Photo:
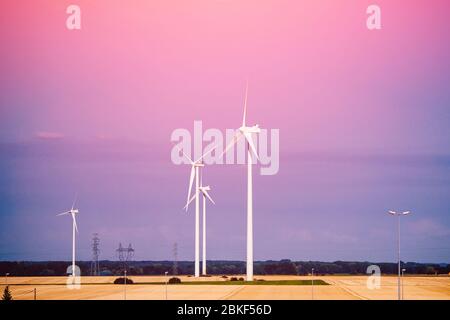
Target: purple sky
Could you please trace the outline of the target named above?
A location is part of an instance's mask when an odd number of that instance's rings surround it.
[[[402,223],[403,260],[423,262],[450,262],[450,89],[450,46],[448,39],[448,1],[377,1],[382,9],[383,29],[369,32],[365,25],[367,1],[225,1],[136,1],[127,6],[121,1],[77,1],[82,11],[82,31],[70,31],[65,28],[65,1],[10,1],[0,4],[0,194],[0,260],[70,260],[71,248],[70,218],[54,216],[68,209],[78,192],[79,221],[78,259],[89,260],[92,232],[101,234],[101,259],[114,259],[119,242],[134,244],[137,259],[171,259],[173,242],[178,242],[180,260],[194,259],[194,215],[183,211],[187,191],[189,166],[174,166],[170,160],[172,130],[179,128],[193,129],[194,120],[202,120],[204,128],[232,129],[240,126],[245,79],[250,78],[248,122],[280,130],[280,171],[274,176],[254,175],[254,207],[255,259],[342,260],[394,261],[396,257],[396,221],[384,213],[389,209],[413,211]],[[246,219],[245,213],[246,167],[235,165],[206,167],[204,178],[217,205],[208,207],[208,259],[245,259]]]

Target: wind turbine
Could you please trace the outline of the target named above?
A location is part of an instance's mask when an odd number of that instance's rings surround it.
[[[74,280],[75,278],[75,235],[76,231],[78,233],[77,223],[76,222],[76,216],[79,212],[79,210],[74,208],[75,207],[76,197],[75,199],[70,210],[59,214],[56,216],[68,215],[69,213],[72,217],[72,276]]]
[[[202,228],[203,226],[202,235],[203,245],[202,256],[203,254],[202,261],[202,274],[205,275],[207,274],[206,269],[206,199],[207,199],[214,204],[215,204],[214,200],[211,197],[208,192],[209,191],[211,190],[210,186],[203,186],[202,181],[202,176],[201,178],[199,190],[202,193],[203,197],[203,219]],[[195,194],[189,201],[186,207],[191,203],[196,196]]]
[[[190,201],[192,188],[192,187],[195,178],[195,196],[194,194],[195,202],[195,277],[200,277],[199,246],[199,211],[199,199],[198,194],[200,190],[199,187],[199,168],[204,166],[202,160],[205,156],[213,151],[217,147],[215,146],[208,151],[208,152],[204,154],[198,159],[194,161],[181,150],[179,149],[187,160],[191,163],[191,169],[189,182],[189,186],[186,204],[185,209],[187,212]]]
[[[252,139],[252,134],[257,134],[261,131],[258,125],[250,126],[252,127],[246,125],[247,102],[248,92],[248,82],[247,82],[245,94],[243,118],[242,125],[238,130],[222,154],[222,156],[235,144],[243,137],[246,139],[247,151],[247,258],[246,273],[247,271],[246,280],[249,281],[253,281],[253,207],[252,184],[252,152],[259,161],[259,158],[255,146]]]

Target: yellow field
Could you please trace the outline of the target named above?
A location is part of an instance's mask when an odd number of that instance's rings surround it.
[[[167,285],[167,299],[209,299],[213,300],[242,299],[297,299],[301,300],[316,299],[343,300],[356,299],[397,299],[397,278],[393,276],[383,276],[381,280],[381,289],[369,290],[366,285],[367,276],[321,276],[314,279],[322,279],[331,285],[325,286],[304,286],[282,285],[278,286],[272,285],[245,286],[241,285]],[[59,300],[98,299],[102,300],[125,299],[124,285],[116,285],[112,284],[116,277],[82,277],[81,289],[68,289],[65,285],[67,277],[8,277],[8,281],[14,300],[28,300],[33,299],[33,289],[37,288],[37,300]],[[405,276],[404,281],[404,299],[437,299],[450,300],[450,277],[446,276],[435,277],[429,276]],[[160,300],[166,298],[166,285],[141,284],[145,282],[163,282],[166,278],[159,276],[135,276],[131,277],[135,284],[126,286],[126,295],[128,300],[139,299]],[[311,279],[311,277],[283,276],[257,276],[256,279],[273,280],[292,280]],[[182,281],[225,281],[219,277],[212,277],[196,279],[185,276],[180,276]],[[3,293],[4,282],[0,287]]]

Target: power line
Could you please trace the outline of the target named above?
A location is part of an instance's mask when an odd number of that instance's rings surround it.
[[[173,259],[174,257],[173,266],[173,275],[177,275],[178,273],[178,247],[177,242],[175,242],[173,248]]]
[[[91,271],[91,276],[98,276],[100,272],[99,264],[99,260],[100,248],[99,250],[100,239],[97,232],[93,234],[92,243],[92,255],[91,268],[90,273]]]
[[[131,242],[127,248],[123,247],[121,243],[119,243],[119,246],[117,250],[116,248],[116,252],[118,256],[119,260],[122,264],[125,271],[126,271],[128,267],[128,263],[132,258],[134,255],[135,251],[132,247]]]

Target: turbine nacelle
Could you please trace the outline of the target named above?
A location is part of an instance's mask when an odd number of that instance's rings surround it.
[[[79,214],[79,210],[77,209],[69,209],[71,210],[58,214],[57,215],[57,216],[68,215],[69,215],[69,214],[73,216]]]
[[[234,146],[243,136],[248,144],[249,150],[259,161],[259,157],[255,145],[253,141],[252,134],[259,134],[261,131],[258,124],[251,126],[246,125],[247,107],[248,85],[247,82],[246,93],[245,91],[244,109],[243,113],[242,126],[238,128],[233,137],[232,141],[227,145],[225,149],[220,156],[221,157],[228,152],[228,150]]]
[[[202,167],[206,166],[202,163],[204,162],[197,162],[190,164],[194,167]]]
[[[238,129],[242,134],[249,133],[260,133],[261,131],[258,124],[255,125],[251,127],[246,126],[242,126]]]
[[[203,162],[203,158],[207,155],[209,154],[217,148],[217,145],[216,145],[198,159],[194,161],[188,156],[180,149],[178,148],[180,152],[182,152],[183,156],[188,160],[191,165],[191,169],[189,181],[189,186],[187,198],[185,207],[183,208],[187,211],[190,201],[189,201],[191,197],[191,193],[194,181],[195,178],[198,173],[199,169],[205,166]]]
[[[75,207],[76,199],[75,197],[75,199],[70,210],[67,211],[56,215],[58,216],[67,215],[71,215],[73,222],[74,229],[78,232],[78,229],[76,221],[76,215],[79,214],[79,210],[74,208]]]
[[[203,196],[207,198],[211,203],[215,204],[214,200],[212,198],[209,194],[208,191],[212,191],[211,190],[210,186],[201,186],[198,188],[199,192],[199,196],[201,192]],[[186,211],[188,207],[191,202],[196,198],[196,194],[194,194],[189,200],[185,206],[184,208]]]

